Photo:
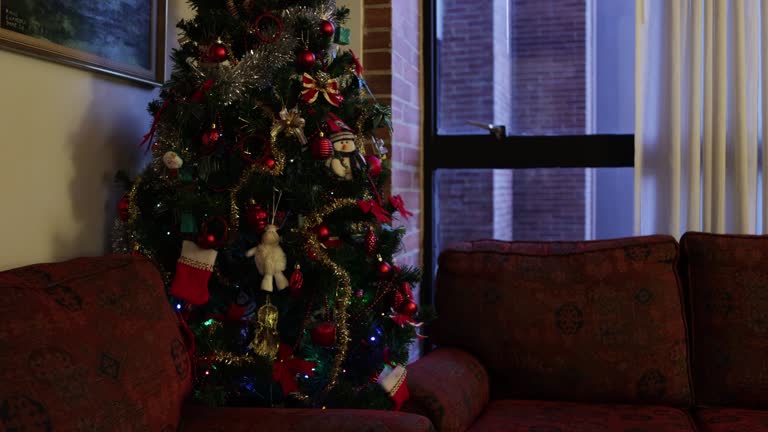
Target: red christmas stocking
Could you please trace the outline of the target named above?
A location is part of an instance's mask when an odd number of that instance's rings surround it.
[[[170,294],[175,297],[183,300],[193,305],[201,305],[206,303],[209,299],[208,284],[217,255],[217,251],[212,249],[203,249],[199,247],[193,242],[184,240],[183,242],[181,255],[177,262],[175,275],[170,290]]]
[[[403,403],[409,398],[409,394],[406,383],[407,371],[404,366],[398,365],[394,369],[389,366],[386,366],[379,376],[378,382],[388,394],[394,403],[394,410],[399,411]]]

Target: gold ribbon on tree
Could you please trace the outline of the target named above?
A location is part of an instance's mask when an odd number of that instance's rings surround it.
[[[302,145],[306,145],[307,141],[306,137],[304,133],[305,121],[301,116],[299,110],[295,107],[288,111],[285,107],[279,112],[279,117],[274,120],[271,131],[271,136],[274,141],[280,133],[283,132],[287,135],[291,135],[297,138]]]
[[[317,78],[314,78],[305,72],[302,76],[302,83],[303,89],[300,95],[304,101],[310,104],[314,103],[321,93],[328,103],[336,107],[340,105],[343,99],[339,91],[339,85],[337,81],[333,79],[326,73],[321,71],[317,73]]]

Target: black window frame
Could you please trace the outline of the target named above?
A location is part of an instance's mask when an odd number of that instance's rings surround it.
[[[434,177],[437,169],[575,168],[634,167],[634,134],[554,135],[510,135],[498,140],[490,133],[474,135],[439,135],[437,127],[437,77],[438,69],[436,27],[436,0],[424,0],[422,13],[423,21],[423,78],[424,86],[422,107],[424,111],[423,138],[424,147],[422,165],[423,187],[423,215],[424,219],[422,254],[424,273],[420,291],[422,304],[434,305],[434,281],[437,253],[434,249],[435,229],[435,210]]]

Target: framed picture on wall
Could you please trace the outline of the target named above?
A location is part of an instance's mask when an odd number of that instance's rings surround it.
[[[160,85],[164,81],[166,9],[166,0],[0,0],[0,47],[80,67],[99,71],[151,85]]]

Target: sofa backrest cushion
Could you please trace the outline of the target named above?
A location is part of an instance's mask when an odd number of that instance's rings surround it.
[[[698,233],[686,233],[681,240],[684,274],[687,279],[691,304],[692,358],[695,397],[697,405],[708,405],[768,408],[768,236],[721,235]]]
[[[686,328],[681,299],[681,289],[677,273],[678,245],[674,238],[663,235],[604,241],[578,242],[528,242],[524,243],[489,241],[466,243],[446,251],[440,256],[436,290],[437,320],[433,326],[433,339],[436,344],[467,349],[486,365],[491,376],[493,397],[627,403],[647,403],[686,407],[691,401]]]
[[[0,273],[0,425],[2,430],[177,431],[182,402],[191,387],[191,366],[176,319],[169,305],[160,275],[148,260],[127,256],[112,256],[99,258],[83,258],[61,263],[33,265]]]

